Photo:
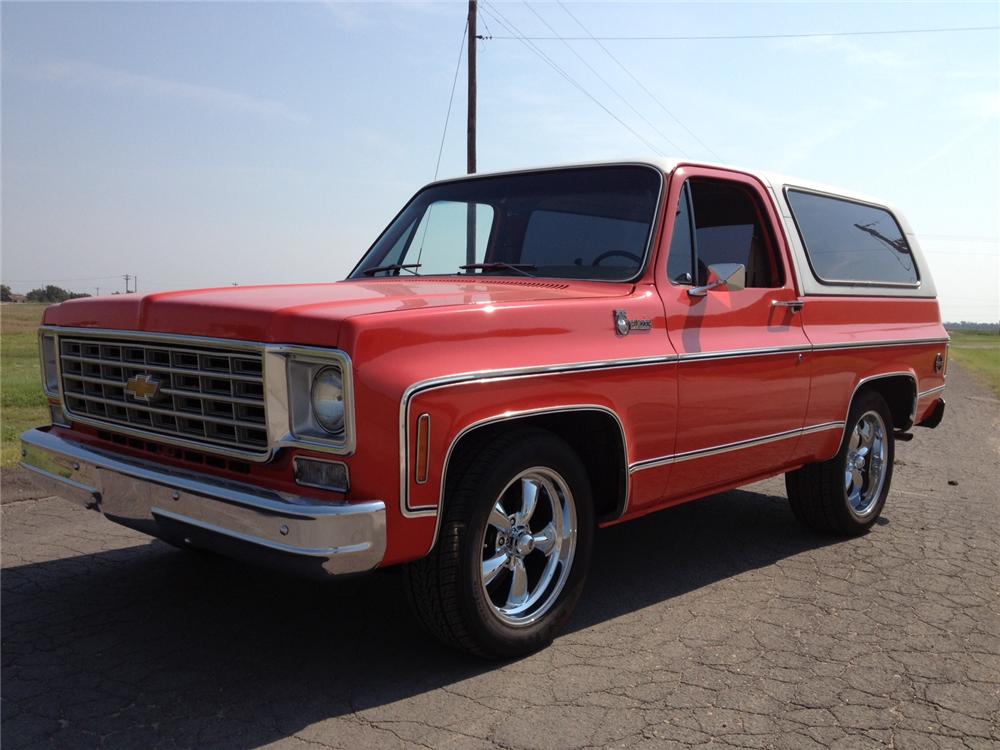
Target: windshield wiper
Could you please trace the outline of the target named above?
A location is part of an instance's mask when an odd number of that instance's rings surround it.
[[[392,271],[408,270],[421,267],[422,264],[418,263],[414,263],[410,264],[392,264],[370,268],[363,271],[364,275],[371,276],[379,272]],[[410,271],[415,275],[419,275],[414,271]]]
[[[485,271],[506,269],[514,271],[530,277],[534,274],[528,273],[526,269],[534,270],[537,268],[534,264],[498,262],[478,263],[469,264],[458,266],[462,270],[481,270]]]

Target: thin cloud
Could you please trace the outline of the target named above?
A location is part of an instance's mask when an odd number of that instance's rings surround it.
[[[115,91],[129,91],[144,95],[183,100],[260,116],[281,118],[298,123],[308,123],[309,119],[280,102],[209,86],[178,81],[120,70],[84,61],[69,60],[52,62],[43,66],[40,72],[44,78],[54,81],[64,81],[80,85],[92,86]]]
[[[1000,94],[993,92],[973,92],[961,98],[954,110],[961,113],[966,124],[936,150],[908,169],[906,175],[913,175],[921,172],[931,165],[949,156],[978,136],[981,131],[987,128],[995,128],[996,121],[1000,119]]]
[[[355,29],[359,27],[369,25],[370,19],[357,4],[353,3],[341,2],[337,0],[326,0],[321,4],[333,17],[339,26],[346,29]]]
[[[786,39],[773,42],[776,46],[792,51],[810,52],[822,54],[830,54],[838,56],[845,62],[852,65],[871,66],[898,69],[910,67],[912,63],[910,58],[896,51],[881,49],[840,37],[812,37],[810,38]]]

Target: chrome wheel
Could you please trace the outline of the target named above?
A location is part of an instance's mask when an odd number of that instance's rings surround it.
[[[881,415],[875,411],[867,411],[859,419],[850,438],[845,458],[844,475],[844,489],[850,511],[859,518],[867,516],[875,509],[882,492],[886,474],[888,451],[888,444],[886,427]]]
[[[538,620],[555,603],[563,589],[571,569],[577,542],[577,517],[575,503],[567,482],[558,473],[547,467],[534,467],[521,472],[507,485],[494,502],[482,539],[481,584],[495,616],[507,625],[526,626]]]

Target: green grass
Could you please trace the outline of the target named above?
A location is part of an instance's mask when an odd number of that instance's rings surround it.
[[[971,331],[951,331],[950,356],[964,367],[974,372],[990,386],[996,395],[1000,398],[1000,334]]]
[[[18,438],[25,429],[49,423],[47,401],[41,388],[40,369],[37,342],[37,328],[40,324],[45,304],[5,304],[0,307],[0,467],[10,467],[18,461],[20,448]]]

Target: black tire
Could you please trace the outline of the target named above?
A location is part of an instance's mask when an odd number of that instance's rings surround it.
[[[891,414],[885,400],[875,391],[859,393],[852,405],[846,423],[842,443],[836,456],[827,461],[810,464],[785,475],[787,493],[791,508],[798,521],[808,528],[823,533],[830,533],[845,536],[856,536],[867,532],[881,515],[891,485],[894,456],[894,438]],[[882,419],[886,452],[881,489],[871,505],[861,515],[853,509],[845,486],[845,471],[853,435],[862,417],[871,412],[877,414]]]
[[[440,531],[436,545],[428,556],[403,567],[403,582],[411,607],[424,628],[447,645],[486,658],[505,659],[529,654],[547,646],[568,621],[583,589],[591,557],[594,532],[593,504],[586,471],[577,454],[558,436],[537,428],[521,428],[497,437],[464,454],[465,468],[448,482]],[[490,515],[498,499],[519,475],[539,466],[560,476],[570,493],[567,501],[575,505],[576,539],[571,561],[554,565],[557,570],[568,569],[556,595],[554,587],[547,607],[537,616],[537,620],[515,626],[501,620],[483,582],[484,546],[492,529],[494,543],[499,547],[501,535],[490,524]],[[527,555],[544,555],[542,551],[534,550]]]

